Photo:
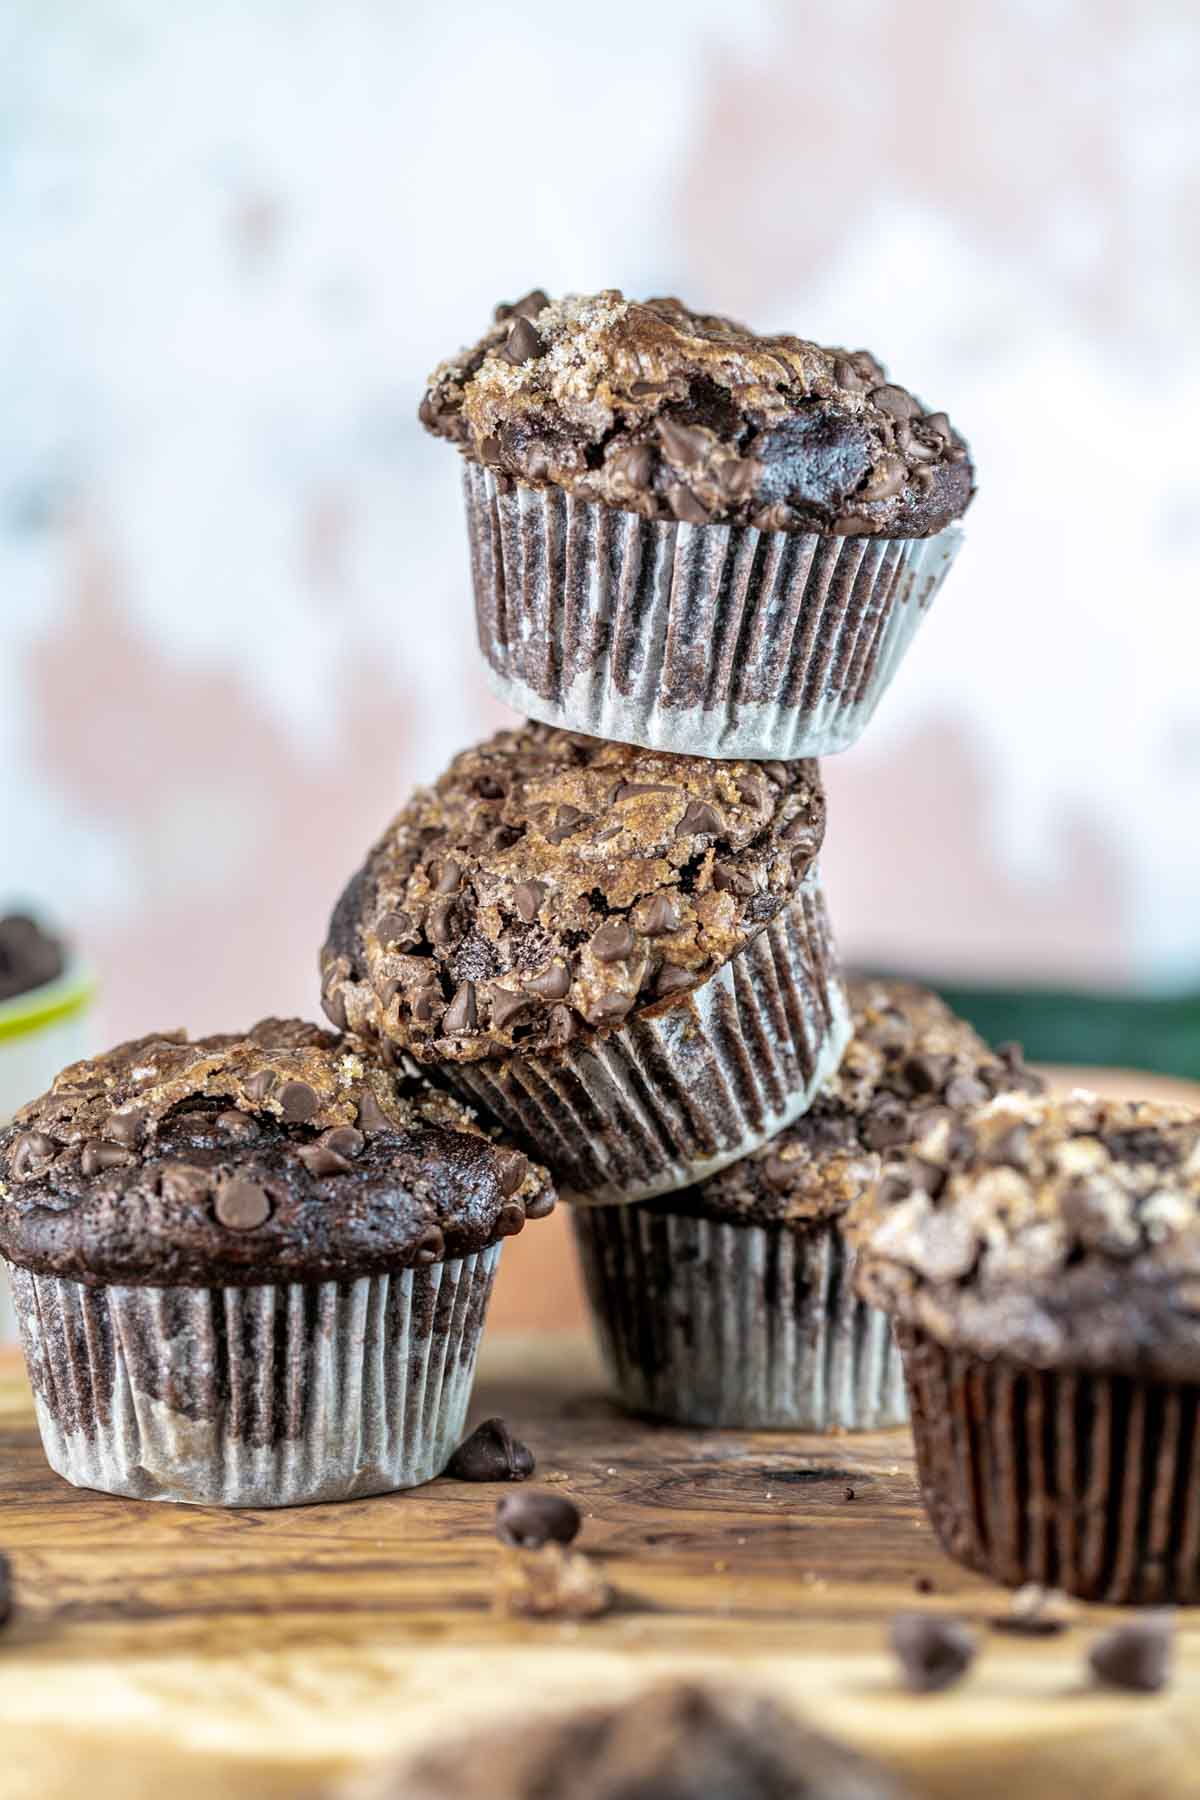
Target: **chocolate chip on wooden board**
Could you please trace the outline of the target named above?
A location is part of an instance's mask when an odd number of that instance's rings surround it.
[[[926,1613],[900,1613],[892,1620],[888,1640],[899,1663],[902,1680],[911,1691],[927,1693],[941,1691],[957,1683],[966,1673],[975,1655],[976,1641],[974,1634],[961,1622]]]
[[[535,1460],[527,1446],[513,1436],[507,1424],[501,1417],[483,1420],[454,1453],[444,1473],[452,1479],[470,1482],[524,1481],[534,1472]]]
[[[1089,1652],[1088,1663],[1093,1677],[1103,1685],[1131,1692],[1154,1693],[1166,1686],[1170,1676],[1174,1650],[1174,1623],[1169,1614],[1154,1613],[1136,1619],[1109,1632],[1096,1641]]]
[[[495,1526],[497,1535],[502,1543],[517,1549],[538,1549],[550,1542],[570,1544],[579,1532],[581,1521],[579,1509],[565,1496],[535,1492],[526,1492],[504,1496],[497,1502]]]

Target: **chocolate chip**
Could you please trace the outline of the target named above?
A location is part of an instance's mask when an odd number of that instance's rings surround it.
[[[216,1126],[224,1136],[237,1143],[247,1143],[255,1140],[260,1134],[260,1127],[255,1117],[236,1109],[227,1109],[218,1114],[215,1120]]]
[[[1169,1617],[1149,1616],[1119,1627],[1101,1637],[1092,1647],[1088,1659],[1092,1675],[1102,1684],[1128,1691],[1148,1693],[1160,1691],[1167,1683],[1171,1672],[1174,1629]]]
[[[361,1154],[364,1147],[364,1137],[362,1131],[346,1124],[332,1127],[321,1133],[316,1142],[343,1157],[354,1158]]]
[[[104,1126],[105,1136],[126,1148],[134,1148],[141,1142],[145,1129],[147,1113],[142,1107],[110,1114]]]
[[[502,1196],[509,1197],[516,1193],[526,1178],[529,1168],[528,1158],[518,1151],[502,1151],[497,1153]]]
[[[535,1464],[532,1454],[524,1444],[515,1438],[503,1418],[491,1418],[481,1422],[453,1454],[444,1472],[448,1478],[471,1482],[524,1481],[534,1472]]]
[[[952,439],[953,433],[951,424],[947,414],[943,411],[924,415],[918,422],[925,432],[938,438],[942,444],[948,445]]]
[[[209,1173],[192,1165],[178,1162],[168,1162],[161,1164],[153,1180],[158,1193],[170,1203],[185,1207],[195,1207],[207,1201],[211,1186]]]
[[[792,773],[788,764],[783,761],[764,761],[759,766],[773,784],[782,789],[788,789],[792,784]]]
[[[703,462],[712,447],[713,441],[710,435],[701,428],[689,427],[674,420],[659,419],[657,428],[660,442],[665,454],[672,463],[678,466],[689,467]]]
[[[383,914],[376,923],[375,934],[380,944],[386,949],[402,950],[419,942],[419,934],[408,912],[393,910]]]
[[[421,1266],[427,1266],[443,1260],[445,1248],[444,1235],[440,1227],[433,1225],[425,1231],[414,1249],[414,1261]]]
[[[891,1148],[905,1142],[909,1134],[909,1116],[899,1102],[889,1097],[884,1097],[874,1102],[863,1119],[861,1134],[864,1144],[870,1149],[880,1151]]]
[[[545,1029],[545,1035],[548,1046],[552,1048],[561,1048],[574,1039],[578,1031],[576,1016],[568,1006],[560,1004],[551,1008]]]
[[[585,816],[580,809],[570,804],[563,804],[557,808],[553,824],[542,832],[549,843],[557,845],[577,830]]]
[[[953,1067],[952,1056],[920,1053],[906,1058],[900,1073],[912,1092],[919,1095],[940,1092]]]
[[[611,918],[598,928],[591,940],[591,949],[596,958],[604,964],[623,961],[633,954],[637,946],[636,937],[627,920],[620,918]]]
[[[697,984],[695,974],[673,964],[667,964],[660,970],[655,983],[655,992],[658,997],[664,998],[693,988]]]
[[[394,1130],[395,1126],[386,1113],[372,1090],[367,1088],[358,1103],[357,1115],[359,1126],[364,1133],[374,1133]]]
[[[498,323],[514,316],[520,316],[533,320],[551,303],[545,292],[540,289],[534,289],[514,303],[500,305],[495,308],[494,317]]]
[[[785,1192],[791,1188],[798,1170],[798,1165],[795,1159],[786,1160],[778,1154],[770,1154],[763,1163],[763,1173],[768,1185],[777,1192]]]
[[[676,836],[693,835],[719,835],[724,829],[720,814],[707,802],[692,801],[688,805],[676,828]]]
[[[110,1169],[129,1166],[137,1160],[131,1152],[117,1145],[106,1143],[100,1140],[90,1140],[83,1145],[80,1165],[82,1174],[86,1177],[91,1177]]]
[[[514,890],[513,901],[519,916],[524,923],[531,924],[537,920],[539,912],[548,890],[544,883],[533,879],[520,882]]]
[[[618,992],[611,992],[597,996],[585,1013],[590,1024],[598,1028],[612,1027],[620,1024],[626,1017],[634,1004],[635,996]]]
[[[283,1118],[287,1123],[298,1124],[309,1123],[318,1110],[320,1103],[317,1093],[307,1082],[293,1080],[286,1083],[279,1094],[279,1104]]]
[[[485,465],[492,466],[497,465],[501,458],[501,447],[498,438],[492,435],[485,435],[478,441],[478,454],[480,459]]]
[[[701,500],[682,484],[677,484],[668,488],[666,496],[675,518],[681,522],[702,525],[709,521],[709,513]]]
[[[673,933],[679,930],[682,922],[679,911],[673,898],[664,892],[641,898],[636,904],[630,915],[632,923],[638,932],[652,938]]]
[[[856,1491],[853,1486],[847,1485],[844,1490],[844,1501],[849,1502],[855,1501],[856,1496]]]
[[[870,400],[875,406],[895,419],[909,419],[919,414],[920,409],[915,400],[903,389],[891,384],[884,384],[874,388],[870,394]]]
[[[543,999],[551,1001],[564,999],[570,990],[570,977],[564,965],[554,963],[537,975],[528,979],[525,985],[528,990]]]
[[[248,1099],[254,1104],[261,1105],[268,1097],[276,1086],[278,1079],[277,1073],[269,1069],[263,1069],[255,1072],[244,1081],[243,1088]]]
[[[563,1495],[523,1492],[504,1496],[496,1504],[495,1533],[502,1543],[517,1549],[538,1549],[550,1542],[570,1544],[580,1530],[581,1516],[576,1505]]]
[[[623,780],[615,784],[610,795],[610,804],[617,804],[634,797],[646,794],[675,794],[678,790],[674,785],[665,783],[642,783]]]
[[[953,1077],[946,1085],[943,1097],[947,1105],[956,1109],[968,1109],[982,1104],[988,1099],[988,1090],[978,1078],[969,1074],[961,1074]]]
[[[892,1621],[889,1636],[891,1647],[899,1662],[905,1683],[913,1692],[936,1692],[952,1686],[964,1676],[975,1654],[975,1635],[958,1621],[923,1613],[898,1614]]]
[[[271,1213],[271,1204],[268,1195],[261,1185],[244,1177],[236,1176],[225,1181],[217,1192],[214,1209],[218,1221],[231,1230],[240,1231],[253,1229],[265,1222]]]
[[[748,501],[757,493],[764,473],[764,464],[755,457],[742,458],[732,457],[721,463],[715,472],[723,497],[736,504]]]
[[[511,848],[519,841],[522,834],[516,827],[505,823],[500,823],[488,835],[486,842],[493,849],[502,852]]]
[[[441,865],[438,875],[435,890],[438,895],[452,895],[458,892],[462,879],[462,871],[459,864],[451,858]]]
[[[730,864],[715,864],[712,871],[713,886],[719,891],[730,892],[744,899],[755,892],[752,876]]]
[[[531,322],[524,316],[517,316],[500,353],[512,365],[520,366],[545,354],[546,344]]]
[[[494,985],[490,990],[491,998],[491,1023],[497,1030],[505,1030],[518,1018],[529,1009],[530,1003],[528,995],[514,992]]]
[[[891,498],[903,489],[908,473],[905,462],[898,456],[889,453],[884,455],[874,469],[870,471],[857,491],[856,498],[870,502]]]
[[[520,1234],[526,1223],[526,1213],[524,1207],[515,1201],[509,1201],[502,1206],[497,1215],[494,1227],[497,1237],[503,1238]]]
[[[454,942],[457,935],[457,903],[455,897],[442,897],[432,902],[426,922],[426,932],[431,942],[438,948],[445,948]]]
[[[844,389],[853,392],[860,391],[863,385],[862,379],[852,363],[844,358],[840,358],[835,361],[834,368],[834,379],[837,384]]]
[[[10,1165],[13,1180],[24,1181],[32,1176],[54,1156],[57,1146],[54,1140],[42,1132],[34,1130],[21,1133],[14,1141],[10,1155]]]
[[[611,472],[636,491],[650,488],[654,470],[654,453],[647,444],[636,444],[622,447],[609,456],[607,465]]]
[[[297,1154],[312,1176],[319,1178],[339,1174],[349,1173],[352,1168],[352,1162],[329,1146],[319,1141],[298,1148]]]
[[[442,1019],[442,1030],[447,1034],[471,1033],[477,1029],[478,1020],[474,982],[464,981],[458,987]]]
[[[555,1210],[556,1196],[553,1188],[548,1184],[537,1193],[524,1201],[525,1216],[528,1221],[535,1221],[547,1216]]]
[[[348,1019],[343,992],[340,986],[335,986],[322,993],[321,1004],[327,1017],[337,1030],[344,1031],[348,1029]]]

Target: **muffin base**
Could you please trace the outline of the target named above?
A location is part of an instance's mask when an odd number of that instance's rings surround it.
[[[716,1221],[633,1206],[573,1209],[574,1230],[596,1332],[617,1399],[629,1411],[692,1426],[802,1431],[867,1430],[904,1424],[907,1411],[902,1365],[887,1316],[858,1299],[853,1290],[854,1253],[830,1222],[802,1229]]]
[[[1200,1602],[1200,1385],[1153,1381],[1081,1371],[1048,1371],[949,1349],[910,1325],[897,1324],[897,1337],[903,1352],[922,1493],[937,1536],[950,1556],[1010,1587],[1035,1582],[1090,1601],[1135,1605]]]
[[[694,1183],[759,1146],[805,1111],[839,1062],[851,1032],[850,1014],[837,970],[822,893],[813,869],[782,912],[702,986],[657,1015],[644,1015],[610,1034],[584,1039],[552,1057],[532,1055],[439,1067],[437,1076],[525,1144],[581,1202],[593,1205],[632,1202]]]
[[[465,1259],[355,1281],[217,1288],[94,1286],[12,1268],[13,1291],[43,1446],[51,1466],[72,1484],[136,1498],[211,1505],[271,1507],[348,1499],[418,1485],[441,1472],[462,1435],[483,1324],[500,1250],[499,1244]]]
[[[552,488],[536,489],[501,479],[491,470],[466,462],[464,482],[479,641],[495,694],[530,717],[599,737],[707,758],[799,758],[837,753],[857,740],[890,683],[961,543],[962,529],[952,525],[931,538],[842,537],[647,520]]]

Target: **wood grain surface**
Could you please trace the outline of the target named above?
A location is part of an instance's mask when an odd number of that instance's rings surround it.
[[[18,1358],[0,1358],[0,1539],[14,1561],[18,1610],[0,1645],[0,1796],[137,1800],[322,1795],[372,1757],[492,1718],[632,1692],[661,1674],[690,1672],[761,1685],[906,1774],[922,1797],[1136,1800],[1200,1793],[1200,1616],[1181,1615],[1178,1675],[1167,1693],[1143,1698],[1096,1692],[1083,1676],[1087,1645],[1117,1614],[1085,1609],[1064,1635],[1034,1642],[988,1631],[1008,1596],[942,1557],[920,1510],[906,1433],[817,1438],[689,1431],[628,1421],[603,1398],[598,1364],[582,1335],[493,1336],[487,1341],[473,1416],[503,1412],[538,1455],[537,1483],[574,1496],[586,1515],[580,1545],[598,1556],[619,1600],[609,1617],[578,1624],[500,1620],[489,1610],[499,1554],[490,1523],[499,1488],[439,1482],[404,1496],[278,1512],[218,1511],[114,1500],[68,1487],[44,1463]],[[977,1620],[983,1649],[967,1682],[947,1695],[917,1698],[900,1691],[884,1643],[890,1616],[915,1605]]]

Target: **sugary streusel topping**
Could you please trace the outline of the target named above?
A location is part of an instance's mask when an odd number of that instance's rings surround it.
[[[935,533],[965,510],[974,489],[969,451],[943,411],[927,411],[867,352],[824,347],[790,334],[761,336],[725,317],[696,313],[674,298],[629,301],[617,290],[553,301],[537,289],[512,305],[497,307],[494,324],[476,344],[435,369],[419,413],[427,429],[454,442],[472,460],[533,486],[549,485],[652,519],[755,525],[758,529],[917,537]]]
[[[936,1119],[916,1138],[909,1153],[886,1162],[880,1182],[853,1207],[847,1226],[859,1249],[859,1284],[863,1295],[946,1344],[1044,1366],[1082,1367],[1182,1379],[1200,1379],[1200,1112],[1179,1105],[1113,1101],[1079,1090],[1065,1100],[1005,1094],[966,1120]]]

